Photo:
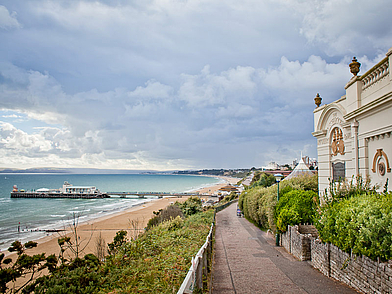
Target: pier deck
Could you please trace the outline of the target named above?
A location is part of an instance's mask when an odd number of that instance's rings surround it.
[[[80,199],[86,199],[109,198],[112,196],[119,196],[122,198],[145,198],[149,196],[157,197],[162,198],[166,196],[172,196],[180,198],[185,197],[218,197],[215,195],[202,195],[195,193],[180,193],[158,192],[109,192],[98,194],[92,194],[70,193],[42,193],[34,191],[29,191],[25,192],[11,192],[11,198],[57,198]]]

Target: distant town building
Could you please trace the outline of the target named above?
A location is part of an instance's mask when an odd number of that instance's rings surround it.
[[[267,166],[262,167],[263,170],[275,170],[279,169],[279,165],[275,162],[269,162]]]
[[[344,179],[351,180],[357,176],[370,177],[372,184],[380,185],[380,191],[389,180],[388,190],[391,191],[392,170],[391,172],[392,148],[392,76],[390,70],[390,66],[392,62],[392,47],[383,59],[372,68],[362,75],[358,75],[360,64],[354,57],[350,65],[350,70],[353,76],[345,86],[346,94],[332,103],[321,106],[321,98],[318,93],[315,99],[317,107],[314,111],[314,129],[313,136],[317,139],[319,186],[319,191],[322,192],[329,188],[329,181],[338,181]]]

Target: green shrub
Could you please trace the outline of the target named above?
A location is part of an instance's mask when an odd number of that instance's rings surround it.
[[[230,194],[226,196],[218,203],[223,204],[224,204],[229,202],[233,200],[238,198],[238,194],[234,192],[231,192]]]
[[[356,254],[362,254],[375,260],[379,258],[384,261],[392,259],[392,192],[386,194],[368,193],[356,194],[347,199],[340,200],[324,207],[317,223],[316,224],[321,240],[332,243],[341,249],[347,252],[351,251]]]
[[[157,215],[156,216],[150,219],[147,224],[146,229],[147,230],[151,229],[154,226],[166,221],[172,220],[178,217],[183,218],[184,218],[184,215],[181,209],[178,205],[170,205],[165,208],[158,211],[160,212],[155,212],[153,213]]]
[[[203,211],[201,199],[197,197],[189,197],[185,202],[179,203],[181,202],[176,202],[175,205],[177,205],[182,211],[185,216],[190,216],[192,215]]]
[[[318,194],[313,191],[293,190],[282,194],[283,194],[280,198],[278,204],[276,205],[275,216],[277,228],[280,232],[285,232],[288,225],[295,225],[303,223],[313,223],[317,210],[316,204],[317,202]],[[288,186],[281,190],[290,190]]]
[[[257,186],[244,191],[239,198],[239,206],[247,219],[258,226],[265,229],[271,229],[276,232],[275,209],[277,201],[277,184],[266,188]],[[318,180],[317,175],[305,175],[280,182],[280,195],[282,198],[284,194],[292,190],[301,190],[318,192]]]
[[[330,181],[329,187],[329,191],[325,191],[325,195],[328,195],[325,200],[327,205],[333,202],[337,202],[344,199],[347,199],[353,196],[360,194],[376,192],[379,187],[377,186],[372,186],[370,178],[363,179],[363,176],[357,176],[354,182],[354,176],[349,182],[348,180],[337,182]]]
[[[137,239],[127,243],[122,248],[117,255],[109,259],[102,270],[105,273],[103,283],[99,293],[107,293],[115,290],[115,293],[175,293],[179,288],[188,271],[192,258],[203,244],[208,233],[213,219],[213,209],[206,212],[195,214],[185,219],[178,217],[174,220],[162,223],[152,228]]]
[[[268,187],[274,184],[275,182],[275,177],[272,175],[268,173],[262,172],[256,172],[254,176],[251,183],[251,188],[254,187],[260,186],[261,187]]]

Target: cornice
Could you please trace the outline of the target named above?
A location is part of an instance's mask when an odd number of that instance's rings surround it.
[[[343,117],[346,121],[354,118],[369,111],[386,103],[392,101],[392,92],[390,92],[380,97],[375,100],[370,102],[363,106],[343,116]]]
[[[321,130],[313,132],[312,131],[312,135],[317,138],[318,137],[325,136],[327,134],[327,130]]]

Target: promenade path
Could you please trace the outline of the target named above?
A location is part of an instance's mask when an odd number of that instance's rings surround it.
[[[359,293],[345,285],[330,279],[311,267],[308,262],[297,260],[282,247],[275,246],[275,237],[260,230],[244,218],[236,217],[237,204],[235,203],[216,214],[215,253],[213,280],[213,294],[268,293],[315,293],[320,294],[347,293]]]

